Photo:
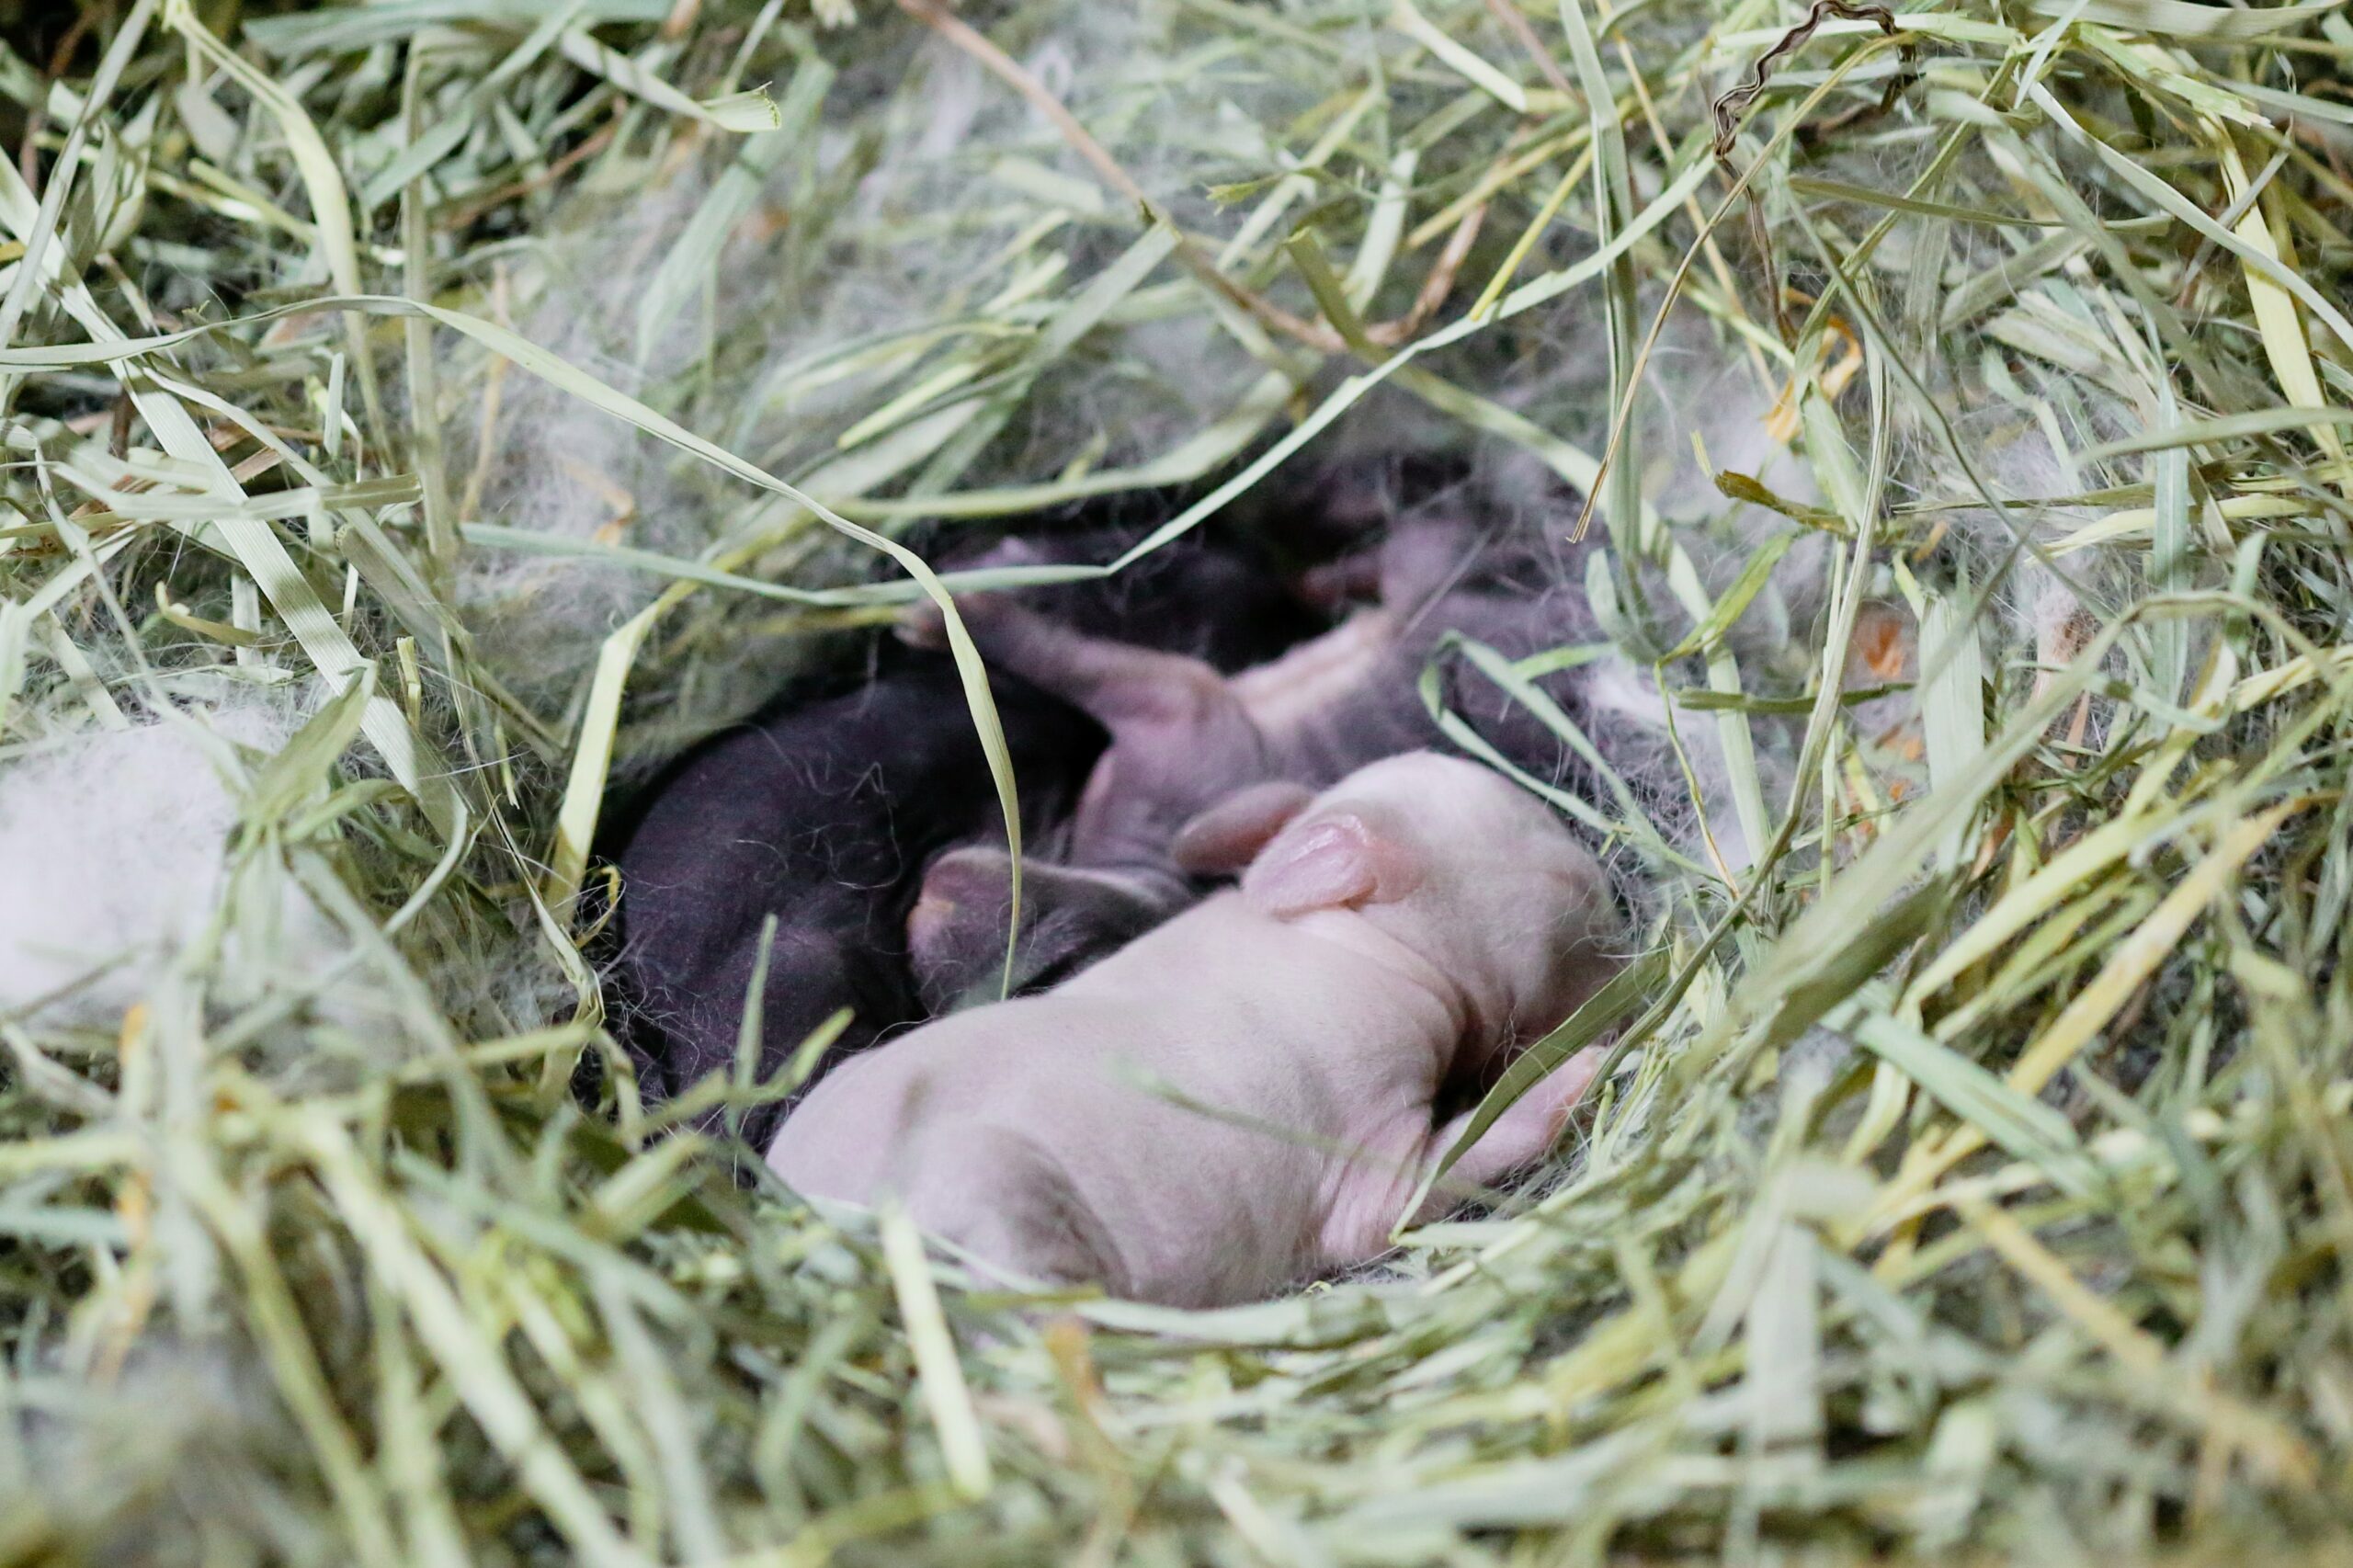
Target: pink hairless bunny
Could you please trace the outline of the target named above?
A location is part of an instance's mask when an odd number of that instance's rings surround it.
[[[804,1196],[869,1204],[895,1194],[923,1227],[1014,1273],[1052,1282],[1095,1281],[1125,1297],[1197,1307],[1244,1301],[1380,1254],[1411,1195],[1467,1124],[1438,1113],[1442,1096],[1489,1080],[1503,1059],[1563,1019],[1613,972],[1618,920],[1602,869],[1540,801],[1478,765],[1422,751],[1364,767],[1320,796],[1280,783],[1245,790],[1188,825],[1179,847],[1191,863],[1245,869],[1241,881],[1047,994],[971,1009],[915,1030],[834,1073],[786,1122],[767,1158]],[[1583,1059],[1569,1063],[1503,1115],[1452,1171],[1462,1181],[1488,1184],[1547,1152],[1592,1070]]]

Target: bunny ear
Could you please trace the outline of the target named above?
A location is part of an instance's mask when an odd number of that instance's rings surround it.
[[[1272,839],[1313,801],[1312,791],[1297,783],[1276,781],[1246,787],[1195,816],[1181,828],[1170,846],[1175,863],[1189,875],[1231,875],[1245,869]]]
[[[1251,866],[1241,883],[1245,899],[1263,912],[1282,918],[1328,909],[1396,901],[1413,891],[1422,881],[1423,868],[1415,851],[1394,836],[1384,835],[1360,814],[1344,811],[1315,818],[1279,838]]]

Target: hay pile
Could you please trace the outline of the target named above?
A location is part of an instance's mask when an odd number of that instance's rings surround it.
[[[1,85],[0,389],[8,460],[0,494],[0,1562],[53,1563],[1597,1562],[1646,1556],[1809,1562],[1966,1548],[1999,1562],[2120,1561],[2180,1540],[2246,1560],[2333,1539],[2353,1515],[2353,1005],[2339,956],[2353,885],[2353,26],[2336,1],[1939,0],[1907,13],[1790,0],[1318,0],[887,7],[873,0],[408,0],[328,8],[95,0],[11,8]],[[972,1294],[901,1226],[839,1234],[685,1139],[651,1138],[579,948],[603,793],[915,593],[899,540],[1100,493],[1187,486],[1186,527],[1311,473],[1413,449],[1589,490],[1610,547],[1610,636],[1725,761],[1710,780],[1760,853],[1745,869],[1618,797],[1591,807],[1657,898],[1611,1079],[1557,1174],[1483,1216],[1419,1231],[1383,1276],[1213,1315]],[[1760,563],[1713,592],[1688,562],[1739,549]],[[1812,597],[1784,577],[1808,540]]]

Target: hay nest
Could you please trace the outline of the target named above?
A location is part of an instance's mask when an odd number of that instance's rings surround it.
[[[2335,1],[1939,0],[1901,14],[1829,0],[899,6],[835,0],[400,0],[337,7],[92,0],[8,6],[0,68],[0,1559],[14,1562],[1597,1562],[1648,1557],[1821,1562],[1965,1549],[2023,1562],[2326,1548],[2353,1506],[2353,1006],[2339,954],[2353,883],[2353,28]],[[1654,907],[1605,1088],[1556,1172],[1486,1212],[1412,1233],[1380,1274],[1212,1314],[976,1293],[900,1224],[840,1232],[650,1120],[608,1037],[585,942],[605,793],[919,591],[908,542],[1101,494],[1175,488],[1174,533],[1316,464],[1375,464],[1404,449],[1536,472],[1592,497],[1538,522],[1603,530],[1618,584],[1673,584],[1608,618],[1616,653],[1655,675],[1756,853],[1745,867],[1620,796],[1588,804]],[[1820,592],[1789,616],[1795,540]]]

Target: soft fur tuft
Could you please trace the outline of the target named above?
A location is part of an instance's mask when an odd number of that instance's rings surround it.
[[[244,700],[200,713],[176,713],[121,730],[82,733],[27,756],[0,774],[0,858],[17,894],[0,900],[0,1012],[33,1010],[58,1022],[108,1024],[149,994],[179,953],[220,933],[230,887],[229,840],[238,822],[244,757],[281,748],[294,728],[286,711],[260,700]],[[297,965],[323,958],[336,946],[332,927],[289,881],[276,923],[278,937]]]

